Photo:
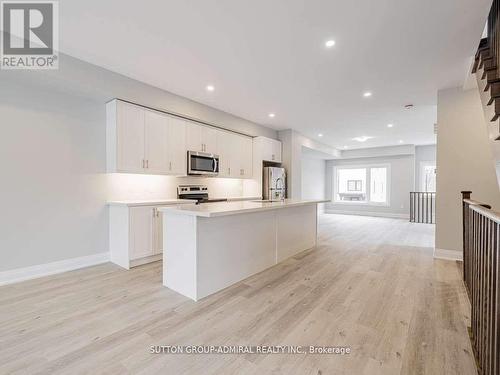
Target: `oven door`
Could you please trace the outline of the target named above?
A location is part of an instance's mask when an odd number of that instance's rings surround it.
[[[219,169],[219,156],[217,155],[202,152],[188,151],[188,175],[195,175],[214,176],[218,175]]]

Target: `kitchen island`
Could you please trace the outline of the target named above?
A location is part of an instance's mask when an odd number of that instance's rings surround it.
[[[266,269],[284,260],[316,245],[317,229],[317,204],[326,200],[296,200],[288,199],[280,202],[247,201],[237,202],[209,203],[198,205],[191,204],[174,207],[158,208],[163,215],[163,239],[165,260],[163,266],[163,285],[196,301]]]

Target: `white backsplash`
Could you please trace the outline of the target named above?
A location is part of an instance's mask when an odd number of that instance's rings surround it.
[[[260,196],[259,189],[259,183],[254,180],[246,180],[222,178],[177,177],[169,176],[130,174],[111,173],[107,175],[108,181],[108,200],[161,199],[172,199],[177,198],[177,186],[188,184],[203,184],[209,186],[210,198],[230,198],[248,196]]]

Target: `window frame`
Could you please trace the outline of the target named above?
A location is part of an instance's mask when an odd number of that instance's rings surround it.
[[[391,187],[392,182],[391,177],[391,164],[387,163],[375,163],[373,164],[352,164],[337,165],[333,167],[333,173],[332,180],[333,190],[332,203],[343,205],[366,206],[390,207]],[[365,169],[366,178],[366,201],[347,201],[337,200],[338,188],[338,171],[346,169]],[[371,202],[371,168],[386,168],[386,180],[387,184],[386,189],[386,202]]]

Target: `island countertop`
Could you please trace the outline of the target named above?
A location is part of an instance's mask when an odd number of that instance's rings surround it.
[[[145,200],[138,199],[134,200],[130,200],[108,201],[106,205],[113,206],[162,206],[182,204],[194,204],[198,201],[190,199],[154,199]],[[248,197],[245,196],[241,197],[231,197],[227,198],[211,197],[211,199],[227,199],[228,202],[239,201],[258,200],[262,198],[258,197]]]
[[[266,201],[243,201],[206,203],[198,205],[193,204],[171,207],[162,207],[157,210],[166,213],[171,213],[203,217],[214,217],[231,215],[271,210],[322,203],[329,202],[329,200],[308,200],[286,199],[282,201],[264,202]]]

